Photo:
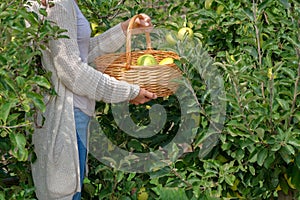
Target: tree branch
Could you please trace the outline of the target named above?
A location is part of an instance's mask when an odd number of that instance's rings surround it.
[[[299,82],[300,76],[300,49],[297,48],[296,51],[297,51],[298,63],[298,71],[297,76],[294,87],[294,92],[292,104],[291,110],[291,114],[288,124],[288,126],[290,126],[292,118],[293,118],[293,114],[295,110],[296,100],[297,100],[298,90],[297,90]]]
[[[5,125],[0,126],[1,129],[13,129],[23,127],[32,125],[32,123],[23,123],[25,124],[21,124],[12,126],[3,126]]]
[[[256,36],[257,45],[257,49],[259,61],[259,67],[263,66],[262,65],[262,58],[261,49],[260,36],[260,32],[258,27],[257,26],[257,7],[255,1],[256,0],[253,0],[253,11],[254,21],[254,25]]]

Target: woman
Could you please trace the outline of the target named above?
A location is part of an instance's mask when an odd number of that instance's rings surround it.
[[[57,0],[51,1],[51,7],[45,0],[41,0],[48,13],[47,19],[54,22],[60,27],[67,30],[66,34],[69,38],[63,38],[49,42],[47,49],[43,51],[42,62],[44,67],[52,73],[51,79],[57,95],[48,99],[46,112],[39,116],[38,122],[42,126],[36,127],[33,137],[37,159],[32,165],[32,171],[38,199],[45,200],[58,199],[75,200],[80,199],[80,193],[84,176],[87,151],[87,131],[90,118],[93,114],[95,106],[95,101],[102,101],[110,103],[114,103],[127,101],[137,105],[144,103],[156,98],[156,95],[138,86],[119,81],[100,72],[92,68],[89,64],[99,55],[115,51],[120,48],[125,41],[125,36],[129,21],[128,20],[113,27],[106,32],[94,38],[90,38],[91,31],[89,23],[79,10],[77,3],[73,0]],[[136,21],[136,27],[148,27],[152,25],[149,16],[142,13]],[[39,4],[32,5],[32,9],[37,12]]]

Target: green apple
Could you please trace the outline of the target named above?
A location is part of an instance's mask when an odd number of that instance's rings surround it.
[[[172,64],[174,63],[174,59],[169,57],[168,57],[166,58],[165,58],[159,62],[159,65],[163,65]]]
[[[150,66],[157,65],[157,62],[154,56],[150,54],[145,54],[141,56],[137,59],[137,65],[142,66]]]
[[[98,24],[97,24],[93,22],[92,21],[91,26],[92,31],[96,31],[98,26]]]
[[[177,34],[179,40],[184,40],[185,38],[190,39],[194,38],[193,37],[193,30],[191,28],[187,27],[185,27],[181,28],[178,32],[178,36]]]
[[[219,5],[217,8],[216,13],[219,15],[223,12],[224,8],[224,6],[223,5]]]
[[[214,0],[205,0],[205,9],[210,9],[212,4]]]
[[[137,197],[138,200],[148,200],[149,195],[148,194],[145,188],[143,186],[139,191]]]
[[[177,41],[173,36],[171,33],[168,33],[166,36],[166,40],[170,45],[174,45],[178,42]]]

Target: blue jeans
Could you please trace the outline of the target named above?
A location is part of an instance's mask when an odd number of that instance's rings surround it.
[[[79,109],[78,108],[74,108],[75,121],[76,129],[77,140],[79,157],[80,173],[80,183],[82,188],[85,172],[86,161],[87,151],[87,143],[88,127],[90,119],[90,116],[87,115]],[[81,198],[81,192],[77,192],[73,197],[73,200],[80,200]]]

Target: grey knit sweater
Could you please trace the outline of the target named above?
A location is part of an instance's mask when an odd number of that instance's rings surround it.
[[[36,127],[33,137],[33,141],[37,159],[32,165],[32,172],[37,195],[38,199],[43,200],[62,199],[71,200],[73,195],[80,190],[79,166],[74,117],[73,108],[73,94],[75,93],[97,101],[112,102],[119,102],[128,101],[136,97],[139,91],[139,86],[129,84],[125,82],[121,82],[99,72],[89,65],[84,63],[80,60],[77,39],[75,2],[72,0],[54,0],[54,6],[47,9],[48,15],[47,19],[52,21],[62,28],[67,30],[68,39],[66,38],[51,41],[43,53],[43,66],[48,70],[52,72],[52,82],[57,94],[56,96],[45,98],[47,105],[46,112],[40,115],[40,126],[42,120],[41,116],[45,117],[45,121],[42,127]],[[119,24],[102,34],[90,40],[89,61],[90,65],[96,57],[103,54],[113,52],[119,49],[125,43],[125,36]],[[36,10],[38,5],[34,4],[31,9]]]

